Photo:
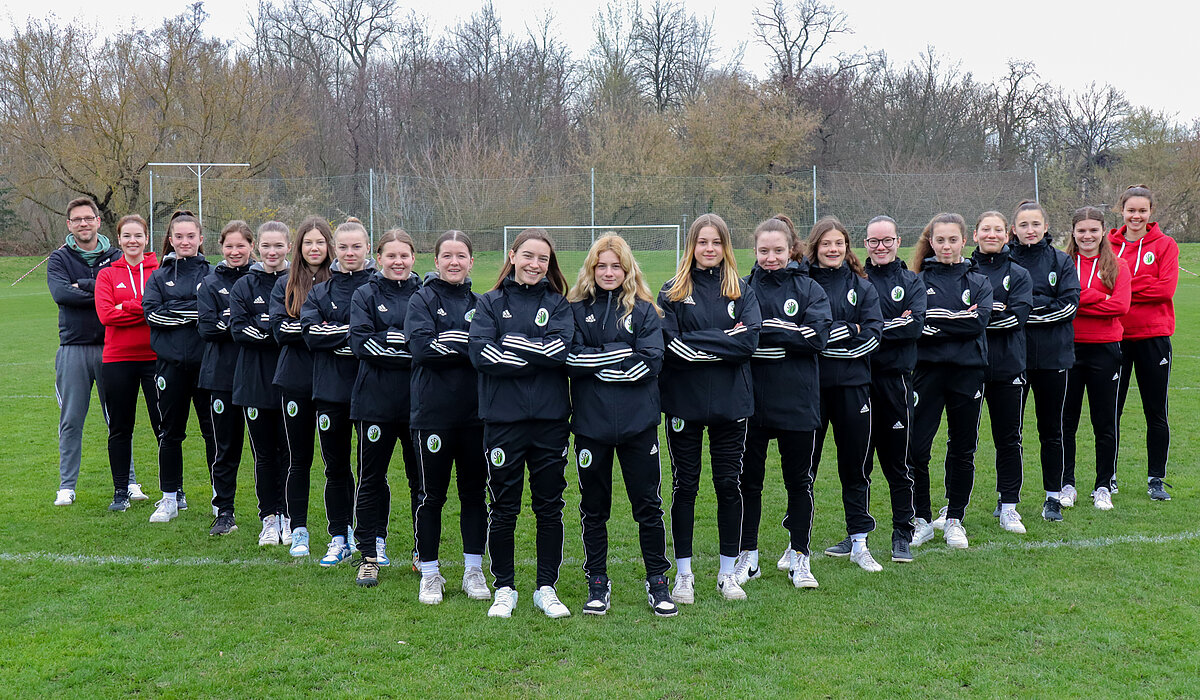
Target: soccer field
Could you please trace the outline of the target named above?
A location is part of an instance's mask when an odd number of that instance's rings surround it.
[[[696,507],[697,602],[672,619],[654,618],[646,603],[636,532],[622,488],[617,485],[609,531],[613,608],[604,618],[580,614],[585,592],[574,464],[568,467],[565,559],[557,591],[574,616],[552,621],[533,607],[533,514],[525,507],[517,531],[519,606],[510,620],[486,618],[487,602],[469,601],[457,588],[462,573],[455,493],[446,506],[442,547],[448,597],[439,607],[417,603],[418,580],[404,556],[412,543],[400,456],[392,464],[391,568],[382,569],[378,588],[358,589],[348,564],[322,570],[314,556],[294,561],[283,547],[260,548],[249,449],[244,453],[237,499],[239,531],[224,538],[209,537],[208,474],[194,420],[185,443],[185,487],[192,507],[166,526],[147,523],[159,493],[154,444],[142,409],[134,441],[138,478],[153,499],[122,513],[107,512],[112,493],[105,448],[106,432],[95,402],[85,430],[84,461],[75,505],[56,508],[58,411],[53,387],[57,324],[43,269],[10,287],[38,258],[4,258],[0,260],[0,460],[7,486],[0,490],[0,696],[204,696],[237,697],[351,696],[680,698],[712,695],[790,697],[1200,696],[1200,586],[1196,422],[1200,416],[1200,279],[1182,272],[1176,302],[1178,324],[1171,392],[1173,439],[1168,476],[1174,501],[1152,503],[1145,494],[1144,424],[1136,391],[1131,391],[1124,424],[1114,511],[1097,512],[1087,496],[1093,446],[1086,418],[1079,441],[1081,501],[1060,523],[1043,522],[1034,411],[1027,410],[1023,514],[1028,535],[1006,534],[991,516],[996,475],[985,411],[973,499],[964,522],[972,546],[951,552],[939,538],[917,549],[914,564],[890,564],[890,512],[886,483],[876,469],[870,507],[880,525],[870,544],[885,570],[874,575],[818,552],[846,534],[831,437],[816,482],[813,571],[821,588],[797,591],[773,564],[788,542],[781,525],[785,499],[776,456],[769,462],[761,540],[764,576],[747,584],[748,601],[726,603],[718,594],[715,500],[706,475]],[[640,255],[654,291],[673,272],[674,251]],[[310,510],[315,551],[326,545],[318,455]],[[480,254],[473,277],[481,293],[494,281],[500,254]],[[940,437],[931,467],[935,508],[943,502]],[[1183,244],[1182,267],[1200,272],[1200,244]],[[565,253],[561,261],[572,283],[583,253]],[[670,501],[670,468],[662,459],[664,508]],[[741,251],[740,270],[749,271],[750,252]],[[432,266],[427,254],[417,260],[421,273]]]

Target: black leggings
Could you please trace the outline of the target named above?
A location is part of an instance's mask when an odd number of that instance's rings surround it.
[[[106,362],[102,364],[101,372],[106,391],[106,409],[109,419],[108,453],[114,490],[124,490],[128,488],[132,450],[132,440],[136,419],[137,397],[139,385],[144,397],[151,426],[157,438],[161,429],[160,415],[155,401],[154,368],[155,362],[151,360],[139,361]]]
[[[783,479],[787,495],[787,507],[782,526],[789,532],[791,548],[806,555],[810,554],[810,542],[814,511],[813,488],[813,462],[816,449],[815,431],[793,431],[752,425],[748,428],[740,482],[743,506],[743,515],[741,523],[741,549],[748,551],[757,550],[762,508],[762,494],[765,478],[765,467],[770,439],[776,439]]]
[[[487,475],[487,462],[484,452],[482,424],[434,430],[412,430],[412,439],[417,456],[418,479],[420,486],[416,511],[417,550],[421,561],[431,562],[439,559],[442,516],[453,469],[456,476],[460,505],[460,528],[464,553],[482,555],[486,546],[487,530],[487,509],[485,496]]]
[[[201,434],[205,443],[206,467],[210,468],[215,460],[216,448],[209,404],[210,399],[208,390],[199,387],[199,366],[189,367],[159,359],[156,366],[157,399],[162,425],[159,444],[160,489],[167,493],[181,491],[183,487],[183,465],[182,444],[185,438],[190,404],[194,407]]]
[[[282,411],[275,409],[262,409],[255,407],[248,407],[243,409],[246,420],[254,462],[255,487],[260,520],[272,515],[287,515],[285,492],[289,456]]]
[[[1119,342],[1105,343],[1075,343],[1075,364],[1068,374],[1067,396],[1064,414],[1064,443],[1065,461],[1064,484],[1076,485],[1075,473],[1077,449],[1076,438],[1081,416],[1085,388],[1087,393],[1091,423],[1095,437],[1096,474],[1093,490],[1102,486],[1111,489],[1117,463],[1117,427],[1118,391],[1121,380],[1122,355]]]
[[[1137,340],[1125,340],[1120,343],[1123,356],[1119,395],[1118,413],[1123,414],[1131,378],[1136,375],[1138,388],[1147,425],[1147,443],[1148,477],[1165,478],[1170,444],[1170,432],[1168,420],[1168,388],[1173,358],[1172,346],[1170,337],[1164,336]]]
[[[285,394],[282,399],[283,421],[289,458],[285,488],[287,513],[291,519],[292,529],[307,528],[307,520],[310,491],[310,477],[314,454],[314,440],[316,429],[316,408],[311,397]]]

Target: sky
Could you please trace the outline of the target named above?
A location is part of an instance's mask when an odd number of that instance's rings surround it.
[[[1042,78],[1072,91],[1085,89],[1089,83],[1110,83],[1124,92],[1131,103],[1164,112],[1182,123],[1200,119],[1200,86],[1195,31],[1200,24],[1200,3],[1178,0],[1143,4],[1119,0],[1090,0],[1087,4],[1057,0],[1006,0],[1000,4],[939,0],[904,2],[876,0],[835,0],[855,32],[837,43],[838,51],[882,50],[897,64],[917,59],[930,45],[949,63],[957,62],[981,81],[991,81],[1005,74],[1008,59],[1033,60]],[[23,23],[28,16],[88,21],[101,31],[121,28],[136,20],[142,26],[157,24],[162,18],[185,11],[191,0],[136,0],[99,4],[91,0],[41,0],[33,13],[19,7],[0,10],[0,28]],[[492,0],[506,32],[522,33],[550,13],[558,33],[581,58],[593,40],[592,21],[604,0]],[[770,1],[683,0],[692,12],[713,19],[717,44],[725,59],[742,47],[744,67],[761,75],[769,57],[765,49],[754,44],[751,10]],[[244,0],[206,0],[210,33],[243,37],[248,31],[247,9],[257,6]],[[419,8],[435,31],[449,27],[480,9],[482,0],[445,0],[421,4],[401,1],[403,6]]]

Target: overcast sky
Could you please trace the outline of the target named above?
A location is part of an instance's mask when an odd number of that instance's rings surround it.
[[[982,3],[942,0],[903,2],[876,0],[839,0],[835,3],[846,12],[855,33],[839,42],[838,50],[883,50],[898,64],[914,59],[928,46],[987,82],[1003,74],[1008,58],[1032,60],[1045,80],[1075,90],[1091,82],[1110,83],[1124,91],[1132,103],[1164,111],[1185,123],[1200,118],[1200,63],[1195,32],[1200,25],[1200,3],[1184,0],[1140,4],[1121,0],[1092,0],[1086,3],[1033,0]],[[581,57],[591,43],[593,16],[604,3],[600,0],[493,0],[506,32],[517,33],[552,11],[557,31]],[[37,16],[54,15],[62,20],[85,19],[105,31],[128,25],[135,17],[142,27],[185,10],[188,0],[133,0],[100,4],[92,0],[43,0],[36,4]],[[751,8],[766,3],[708,0],[684,0],[696,14],[713,17],[717,41],[725,59],[743,44],[745,68],[761,74],[768,55],[752,41]],[[206,0],[210,33],[244,37],[247,25],[245,0]],[[427,15],[433,28],[442,29],[476,12],[482,4],[477,0],[441,0],[431,3],[407,3]],[[22,24],[29,13],[21,7],[8,9],[6,20]]]

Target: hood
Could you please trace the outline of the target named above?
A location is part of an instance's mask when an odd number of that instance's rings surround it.
[[[761,281],[772,280],[781,283],[785,280],[797,276],[808,276],[808,271],[794,260],[790,260],[786,265],[778,270],[765,270],[755,263],[751,270],[749,277],[752,280]]]
[[[340,266],[340,261],[336,260],[331,264],[330,268],[331,272],[346,274],[353,274],[361,272],[375,271],[375,260],[369,256],[365,259],[363,268],[360,270],[352,272],[343,271]]]
[[[1148,243],[1165,236],[1157,222],[1152,222],[1148,224],[1146,234],[1136,241],[1139,243]],[[1109,239],[1114,245],[1131,244],[1135,242],[1126,239],[1125,235],[1127,227],[1123,224],[1120,228],[1111,230],[1109,234]]]
[[[145,269],[150,269],[159,267],[159,262],[154,252],[146,252],[143,261],[139,264]],[[113,267],[129,269],[137,266],[131,266],[127,261],[123,255],[115,260],[110,264]]]
[[[284,267],[277,271],[273,272],[268,272],[261,261],[257,261],[249,266],[249,271],[266,275],[274,276],[288,271],[290,267],[290,261],[285,261]]]
[[[998,253],[984,253],[977,247],[969,258],[977,263],[988,263],[992,264],[1003,261],[1010,258],[1011,247],[1006,243]]]
[[[96,239],[97,243],[96,247],[90,251],[82,250],[78,245],[74,234],[67,234],[65,241],[65,245],[72,250],[84,256],[98,256],[108,250],[111,246],[111,240],[103,234],[97,233]]]

